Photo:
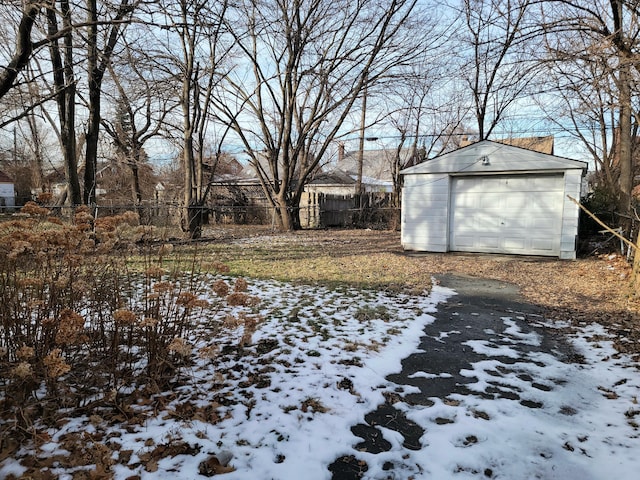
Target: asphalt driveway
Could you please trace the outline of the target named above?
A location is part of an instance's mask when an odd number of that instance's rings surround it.
[[[421,450],[428,439],[428,425],[420,425],[408,418],[399,406],[425,408],[433,407],[434,403],[455,405],[460,396],[475,396],[484,400],[507,399],[518,403],[515,408],[532,409],[544,408],[544,404],[534,392],[548,392],[555,389],[554,382],[534,374],[545,366],[544,358],[547,354],[564,363],[571,363],[579,359],[557,333],[540,325],[541,316],[538,308],[524,301],[519,295],[516,287],[507,283],[470,277],[444,275],[437,278],[442,286],[453,289],[457,294],[438,307],[434,322],[426,327],[418,350],[402,361],[402,371],[386,378],[397,385],[396,391],[385,394],[386,402],[364,417],[364,422],[352,427],[353,434],[363,440],[354,445],[354,453],[337,459],[329,468],[334,480],[348,480],[366,477],[367,465],[361,458],[363,452],[378,454],[390,450],[391,444],[386,437],[389,431],[397,432],[403,436],[403,448],[416,452]],[[403,465],[387,461],[383,469],[389,472],[387,479],[414,478],[403,474]],[[456,420],[435,414],[433,422],[438,425],[446,425]],[[490,467],[476,473],[479,477],[492,478],[496,473]],[[575,413],[571,406],[556,408],[560,415],[571,415]],[[473,444],[478,439],[471,435],[465,440]],[[475,374],[481,368],[482,378]],[[554,379],[559,385],[565,379]],[[481,419],[484,412],[476,412]]]

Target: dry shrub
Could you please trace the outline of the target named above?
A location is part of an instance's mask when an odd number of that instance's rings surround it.
[[[145,270],[145,274],[148,278],[153,279],[160,279],[166,273],[165,269],[161,267],[156,265],[152,265]]]
[[[35,357],[35,352],[34,348],[26,345],[23,345],[22,347],[17,350],[16,355],[17,358],[22,361],[26,361],[31,359]]]
[[[237,292],[246,292],[248,288],[248,285],[245,279],[241,278],[237,278],[234,285],[234,291]]]
[[[113,313],[114,320],[117,325],[124,326],[130,326],[136,323],[136,314],[132,311],[128,309],[118,309]]]
[[[54,200],[54,195],[50,192],[41,192],[43,193],[39,193],[36,199],[36,203],[39,205],[43,206],[50,205],[52,204]]]
[[[110,231],[114,231],[121,227],[125,226],[134,227],[139,226],[139,214],[129,211],[118,215],[95,218],[95,224],[96,230]]]
[[[259,303],[259,299],[242,292],[233,292],[226,297],[226,302],[231,306],[253,306]]]
[[[85,319],[79,314],[67,308],[60,313],[55,341],[57,345],[72,345],[84,342],[88,339],[84,333],[84,329]]]
[[[47,377],[54,379],[60,377],[65,374],[71,370],[71,366],[65,361],[62,355],[62,349],[56,348],[49,353],[43,360],[43,362],[47,370]]]
[[[223,320],[223,326],[228,329],[235,329],[242,325],[243,321],[242,319],[237,316],[230,314],[226,314]]]
[[[251,344],[253,335],[257,329],[258,324],[263,319],[259,316],[252,316],[241,314],[240,317],[243,321],[244,327],[243,335],[240,341],[240,346]]]
[[[87,206],[80,206],[75,210],[74,217],[74,222],[77,227],[85,230],[91,229],[94,221],[94,218],[90,208]]]
[[[200,358],[214,360],[220,353],[220,347],[217,345],[209,345],[199,349],[198,354]]]
[[[261,316],[257,315],[249,315],[244,312],[241,312],[236,315],[228,314],[223,318],[223,325],[225,329],[232,330],[236,330],[242,327],[242,337],[240,338],[239,345],[244,346],[252,343],[252,338],[258,327],[259,323],[263,320]]]
[[[137,214],[130,212],[118,216],[93,219],[90,208],[77,208],[73,220],[56,217],[39,205],[31,202],[19,219],[0,223],[0,375],[6,382],[0,382],[0,438],[13,437],[24,440],[26,432],[46,414],[46,422],[56,422],[59,407],[79,407],[100,398],[124,385],[130,390],[160,391],[173,381],[192,354],[194,346],[184,339],[192,338],[200,318],[215,319],[226,298],[235,306],[252,306],[258,300],[238,290],[247,290],[246,282],[235,282],[235,292],[229,295],[230,287],[224,280],[211,281],[211,276],[201,275],[195,252],[185,271],[172,267],[176,254],[167,242],[158,250],[150,245],[145,248],[136,245],[136,251],[148,252],[142,261],[137,256],[132,263],[124,252],[152,231],[140,226]],[[249,343],[259,321],[257,317],[239,315],[234,325],[220,320],[207,322],[207,329],[213,337],[213,345],[199,349],[198,354],[213,359],[220,352],[215,343],[215,334],[224,328],[243,329],[243,342]],[[218,294],[219,300],[209,302],[198,294],[212,290]],[[66,417],[73,414],[68,410],[58,414]],[[132,271],[130,265],[140,265]]]
[[[19,363],[13,368],[11,372],[12,376],[22,380],[33,376],[33,370],[31,364],[23,361]]]
[[[221,262],[214,262],[209,264],[205,265],[207,268],[214,272],[223,273],[229,273],[231,268],[227,265]]]
[[[227,296],[230,290],[230,289],[229,285],[224,281],[225,280],[219,279],[212,285],[212,289],[219,297],[223,297]]]
[[[168,244],[164,244],[159,248],[158,255],[161,257],[171,254],[173,252],[174,248],[173,244],[167,243]]]
[[[175,353],[180,356],[187,357],[191,355],[193,350],[193,346],[189,342],[182,338],[175,338],[168,344],[168,350]]]
[[[156,292],[160,294],[169,293],[173,292],[176,288],[176,287],[172,282],[166,281],[159,281],[153,285],[153,290]]]
[[[50,214],[50,210],[44,207],[43,207],[32,201],[29,201],[21,208],[20,213],[23,215],[35,217],[45,217]]]
[[[125,212],[119,215],[116,215],[96,218],[94,222],[94,234],[99,246],[105,251],[109,251],[117,247],[129,246],[136,243],[147,239],[147,227],[139,225],[139,215],[134,212]]]

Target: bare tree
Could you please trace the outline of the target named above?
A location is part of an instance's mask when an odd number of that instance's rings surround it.
[[[160,45],[157,50],[151,52],[156,58],[158,68],[167,68],[173,71],[179,86],[178,96],[181,109],[180,132],[181,161],[184,178],[182,229],[192,238],[199,238],[204,220],[204,206],[207,190],[204,175],[204,157],[207,150],[208,131],[212,117],[212,90],[225,73],[222,69],[232,43],[227,38],[225,18],[227,11],[228,2],[211,0],[181,0],[175,1],[160,1],[162,18],[156,23],[160,26],[152,31]]]
[[[22,14],[20,24],[16,32],[15,52],[7,67],[0,71],[0,99],[10,88],[15,88],[18,77],[35,58],[41,48],[48,46],[49,59],[39,58],[39,65],[47,64],[52,70],[42,71],[37,79],[25,77],[27,84],[44,80],[49,74],[52,78],[51,97],[39,98],[38,102],[45,102],[54,98],[57,104],[58,134],[63,154],[68,186],[67,192],[69,201],[74,205],[85,203],[95,203],[95,181],[99,132],[101,87],[103,77],[128,16],[138,2],[130,0],[120,0],[115,5],[108,1],[86,0],[82,2],[70,0],[31,0],[22,2]],[[86,143],[84,169],[84,193],[81,187],[78,171],[77,118],[78,106],[81,94],[87,92],[87,130],[84,136]],[[13,120],[27,116],[36,108],[37,102],[29,101],[22,112],[17,112]],[[37,30],[41,37],[36,41],[32,40],[32,33]],[[86,57],[79,54],[82,46],[86,47]],[[87,85],[82,84],[84,71],[87,75]]]
[[[589,60],[584,62],[575,57],[569,62],[552,62],[546,71],[547,90],[539,97],[539,105],[549,121],[556,129],[569,135],[576,140],[576,144],[581,146],[592,159],[595,169],[590,182],[597,192],[598,200],[602,207],[614,209],[617,203],[617,188],[620,172],[616,151],[618,136],[616,110],[610,107],[618,102],[607,75],[602,69],[603,65]]]
[[[150,140],[163,136],[167,120],[178,106],[174,78],[163,69],[156,68],[154,60],[134,45],[127,44],[126,49],[117,65],[111,64],[109,68],[109,79],[114,91],[104,91],[112,107],[109,117],[101,119],[105,132],[112,138],[118,157],[130,173],[129,177],[133,202],[138,205],[143,199],[140,177],[140,171],[146,157],[144,147]]]
[[[325,0],[240,0],[229,28],[234,33],[245,67],[237,69],[225,78],[224,88],[218,91],[215,99],[221,119],[232,128],[243,144],[282,229],[290,230],[299,227],[298,205],[305,183],[335,138],[358,99],[367,87],[374,85],[392,69],[410,60],[417,50],[404,29],[416,7],[416,0],[340,2]]]
[[[529,42],[539,31],[539,27],[533,22],[529,22],[529,14],[537,2],[533,0],[464,0],[460,17],[465,21],[460,28],[460,52],[463,76],[471,96],[478,133],[480,140],[488,138],[513,106],[521,99],[529,94],[529,83],[536,73],[532,57],[528,50],[534,46]]]
[[[41,1],[32,0],[28,0],[23,2],[14,2],[21,5],[21,14],[15,38],[14,49],[6,66],[0,66],[0,99],[14,86],[19,74],[27,65],[33,51],[33,44],[31,36],[34,25],[41,9]]]
[[[115,6],[113,14],[109,19],[107,16],[111,6],[106,2],[99,8],[97,0],[87,0],[87,36],[86,41],[87,49],[88,119],[86,135],[84,182],[83,200],[85,204],[92,205],[96,203],[96,176],[98,152],[98,144],[101,115],[102,82],[106,71],[110,64],[113,53],[119,39],[127,17],[134,11],[136,2],[128,0],[120,0]],[[104,23],[108,26],[104,32],[99,32],[99,25]],[[100,43],[100,36],[104,37]]]
[[[50,59],[53,70],[53,81],[60,125],[60,140],[64,158],[65,172],[68,188],[67,192],[71,205],[78,205],[82,204],[82,198],[77,166],[76,119],[76,93],[77,89],[74,56],[74,44],[72,14],[69,0],[59,0],[59,12],[56,8],[55,0],[49,0],[46,11],[48,34],[52,39],[49,45]],[[63,22],[61,30],[58,20],[58,14]],[[63,45],[60,45],[60,37],[63,37]]]
[[[547,46],[553,65],[560,74],[565,73],[565,83],[575,95],[571,98],[579,108],[571,112],[592,112],[600,126],[601,142],[607,142],[610,137],[612,148],[593,149],[593,140],[581,137],[591,152],[610,186],[615,187],[618,213],[624,218],[629,218],[631,209],[631,195],[633,183],[635,136],[639,123],[638,106],[633,94],[637,91],[640,69],[640,7],[635,0],[602,0],[587,3],[576,0],[554,0],[543,4]],[[579,76],[581,71],[591,72],[593,75]],[[584,92],[592,92],[591,96],[585,96]]]
[[[392,126],[397,135],[394,155],[390,160],[393,183],[394,205],[400,207],[401,179],[400,170],[422,162],[451,148],[455,137],[451,133],[461,126],[468,112],[458,89],[454,87],[450,72],[447,71],[446,66],[438,63],[438,55],[429,51],[422,61],[403,69],[394,79],[385,90],[387,94],[386,104],[387,119],[384,121]]]

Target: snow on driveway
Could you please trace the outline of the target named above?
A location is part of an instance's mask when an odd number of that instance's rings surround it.
[[[117,443],[112,470],[115,479],[196,479],[209,475],[214,455],[230,471],[218,477],[232,480],[349,478],[348,468],[329,470],[337,459],[352,459],[353,478],[386,479],[434,478],[581,479],[637,478],[640,465],[638,428],[640,381],[636,364],[615,352],[607,332],[595,324],[572,337],[573,363],[545,343],[544,334],[558,325],[530,328],[519,314],[497,316],[491,325],[479,325],[482,315],[470,315],[483,335],[471,335],[473,329],[436,321],[436,314],[446,308],[450,318],[458,317],[455,292],[436,285],[428,296],[410,296],[368,291],[301,286],[264,281],[252,283],[250,294],[261,297],[260,314],[263,318],[250,346],[236,347],[243,332],[222,341],[230,346],[213,360],[194,356],[195,365],[183,373],[181,385],[171,392],[171,400],[162,411],[144,411],[145,421],[136,425],[97,423],[94,418],[77,418],[56,429],[50,429],[51,441],[35,451],[21,451],[22,458],[64,454],[63,439],[71,432],[99,433]],[[426,345],[440,346],[443,356],[454,343],[467,357],[444,364],[415,364],[401,385],[393,382],[403,369],[402,360],[417,354]],[[390,415],[381,405],[390,405],[416,437],[410,441],[403,429],[371,421],[371,412]],[[0,479],[25,472],[18,459],[7,459],[0,463]],[[374,428],[380,435],[377,452],[359,446]],[[221,343],[221,339],[195,335],[192,340],[200,349]],[[60,479],[71,479],[76,472],[62,469],[54,462],[48,470]],[[177,415],[188,406],[199,412],[214,408],[210,417]],[[179,454],[158,454],[177,442],[188,447]],[[546,323],[542,318],[535,319],[538,326]]]

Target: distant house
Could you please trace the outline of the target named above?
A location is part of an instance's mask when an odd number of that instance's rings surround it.
[[[15,185],[13,179],[6,174],[0,170],[0,210],[4,210],[6,208],[11,208],[15,207]]]
[[[352,195],[355,193],[356,181],[351,175],[339,170],[333,170],[333,171],[317,174],[305,187],[305,191],[311,193],[320,193],[332,195]]]
[[[393,179],[393,166],[396,153],[395,149],[364,150],[362,157],[362,173],[358,172],[360,160],[358,152],[345,152],[344,146],[340,144],[337,162],[332,169],[316,173],[305,186],[300,202],[300,218],[302,226],[310,228],[353,225],[354,222],[373,221],[374,216],[371,211],[389,207],[394,184]],[[409,155],[409,150],[402,150],[400,162],[407,162]],[[358,180],[361,180],[362,196],[358,195]],[[382,218],[384,214],[377,215]]]
[[[397,153],[395,149],[374,149],[372,150],[364,150],[362,157],[362,184],[364,192],[391,192],[393,189],[393,166],[395,157]],[[345,151],[344,146],[340,144],[337,163],[334,172],[341,172],[350,176],[353,180],[357,182],[359,171],[359,151]],[[406,165],[410,155],[410,149],[402,149],[400,153],[400,161],[401,165]]]
[[[270,223],[272,216],[272,211],[269,207],[269,203],[259,179],[252,167],[248,165],[244,166],[236,161],[232,168],[225,169],[223,173],[217,173],[210,182],[209,207],[211,211],[213,221],[219,223],[252,224],[259,224]]]
[[[545,154],[554,155],[554,136],[550,135],[551,136],[537,136],[533,137],[511,138],[501,139],[495,140],[495,142],[522,148]],[[469,139],[469,136],[464,136],[460,143],[460,147],[465,147],[477,142],[477,140]]]

